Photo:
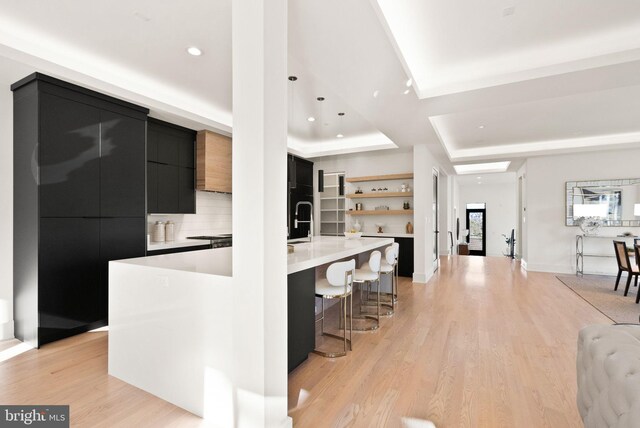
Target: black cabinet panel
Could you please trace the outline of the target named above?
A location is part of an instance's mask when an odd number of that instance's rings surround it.
[[[195,213],[195,169],[181,167],[179,170],[179,204],[178,213]]]
[[[179,166],[189,168],[195,168],[195,148],[196,132],[192,133],[187,133],[179,139]]]
[[[313,203],[313,162],[312,162],[288,154],[288,179],[289,183],[288,188],[288,212],[289,239],[307,237],[311,226],[307,223],[298,225],[298,229],[294,227],[295,223],[295,207],[298,202],[303,201],[307,201]],[[310,209],[308,205],[304,205],[299,208],[298,220],[307,221],[310,219]],[[319,221],[318,218],[313,220]]]
[[[399,242],[399,256],[398,275],[405,277],[412,277],[414,270],[414,238],[395,238],[395,242]]]
[[[315,348],[315,268],[313,268],[288,275],[288,371],[290,372],[308,358],[308,354]]]
[[[99,184],[100,126],[100,113],[98,109],[63,98],[47,94],[40,94],[40,143],[38,160],[40,165],[40,215],[44,217],[68,217],[99,216],[100,202]]]
[[[296,229],[295,225],[295,208],[297,203],[301,201],[313,202],[313,196],[305,195],[298,192],[292,189],[289,194],[290,202],[290,211],[289,216],[290,220],[289,235],[289,239],[307,237],[310,230],[310,223],[300,223]],[[303,221],[307,221],[310,219],[311,209],[308,205],[301,205],[298,209],[298,220]],[[318,221],[315,218],[314,221]]]
[[[157,162],[175,165],[179,165],[179,157],[180,149],[175,138],[157,129],[150,123],[149,125],[150,131],[150,138],[156,139],[157,149]]]
[[[189,129],[155,119],[149,119],[148,124],[147,158],[150,165],[155,164],[155,171],[148,172],[147,181],[147,204],[149,213],[195,213],[195,146],[196,132]]]
[[[39,273],[38,301],[40,336],[39,345],[74,334],[88,324],[99,321],[101,316],[99,312],[101,298],[98,285],[99,277],[100,219],[68,218],[41,218],[40,225]]]
[[[108,262],[112,260],[116,260],[139,257],[144,257],[146,252],[146,221],[144,216],[139,218],[104,218],[100,219],[100,272],[99,293],[100,299],[99,312],[101,319],[107,319],[108,299]]]
[[[147,162],[147,213],[158,213],[158,164],[151,162]]]
[[[313,187],[313,162],[298,158],[295,158],[296,162],[296,166],[295,170],[296,176],[296,181],[297,187],[302,186]]]
[[[158,180],[157,184],[158,188],[158,213],[177,213],[179,210],[179,167],[171,165],[158,164]]]
[[[101,111],[101,118],[100,199],[100,215],[104,217],[141,217],[146,214],[145,205],[145,145],[140,143],[145,140],[145,122],[137,119],[107,111]]]

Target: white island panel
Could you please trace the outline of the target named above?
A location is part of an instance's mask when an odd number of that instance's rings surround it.
[[[234,425],[234,391],[231,376],[233,371],[232,336],[229,326],[233,311],[232,300],[232,277],[212,274],[204,274],[192,264],[179,264],[184,261],[182,253],[113,262],[109,263],[109,374],[209,420],[215,426],[226,427]],[[172,269],[153,267],[169,256],[175,258]],[[221,248],[196,256],[208,258],[210,262],[218,257]]]

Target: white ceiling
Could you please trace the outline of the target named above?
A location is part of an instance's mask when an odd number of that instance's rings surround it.
[[[315,156],[425,144],[447,172],[452,173],[451,163],[504,159],[512,160],[512,167],[522,164],[523,157],[561,151],[600,150],[637,144],[640,140],[640,84],[640,2],[633,0],[610,2],[591,0],[491,0],[480,2],[449,2],[430,0],[289,1],[289,72],[300,79],[290,86],[290,149],[305,156]],[[149,107],[154,116],[197,129],[206,127],[230,133],[232,126],[231,101],[230,0],[191,0],[188,9],[179,3],[138,0],[126,2],[63,0],[53,2],[0,0],[0,54],[21,64]],[[197,59],[184,53],[187,46],[198,45],[205,54]],[[414,82],[408,93],[405,83],[410,76]],[[315,101],[317,95],[327,98],[322,104]],[[310,115],[318,119],[312,123],[306,120]],[[342,122],[336,113],[345,111]]]

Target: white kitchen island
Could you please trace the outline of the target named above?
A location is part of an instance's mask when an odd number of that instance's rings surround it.
[[[233,355],[232,314],[243,309],[234,307],[232,289],[232,248],[214,249],[114,261],[109,263],[109,374],[211,421],[214,426],[233,426],[235,389],[232,374],[238,358]],[[315,268],[339,260],[356,256],[392,244],[393,238],[363,238],[356,240],[348,240],[342,237],[315,237],[313,242],[296,244],[294,253],[288,255],[289,333],[294,334],[292,324],[297,329],[304,325],[307,349],[310,330],[313,338]],[[290,336],[289,350],[297,349]],[[301,295],[306,303],[300,304]],[[253,268],[249,262],[246,269]],[[296,318],[302,316],[303,322]]]

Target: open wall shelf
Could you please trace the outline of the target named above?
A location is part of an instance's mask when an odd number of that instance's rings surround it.
[[[354,216],[361,215],[413,215],[414,210],[410,209],[406,210],[402,209],[403,210],[363,210],[355,211],[357,210],[346,211],[346,214]]]
[[[346,197],[350,199],[369,198],[383,198],[398,197],[409,198],[413,197],[413,192],[387,192],[381,191],[383,192],[378,192],[355,194],[356,193],[351,194],[347,194]]]
[[[350,183],[359,182],[373,181],[394,180],[399,180],[414,179],[414,173],[403,173],[401,174],[394,174],[371,176],[367,176],[346,178],[345,181]]]

